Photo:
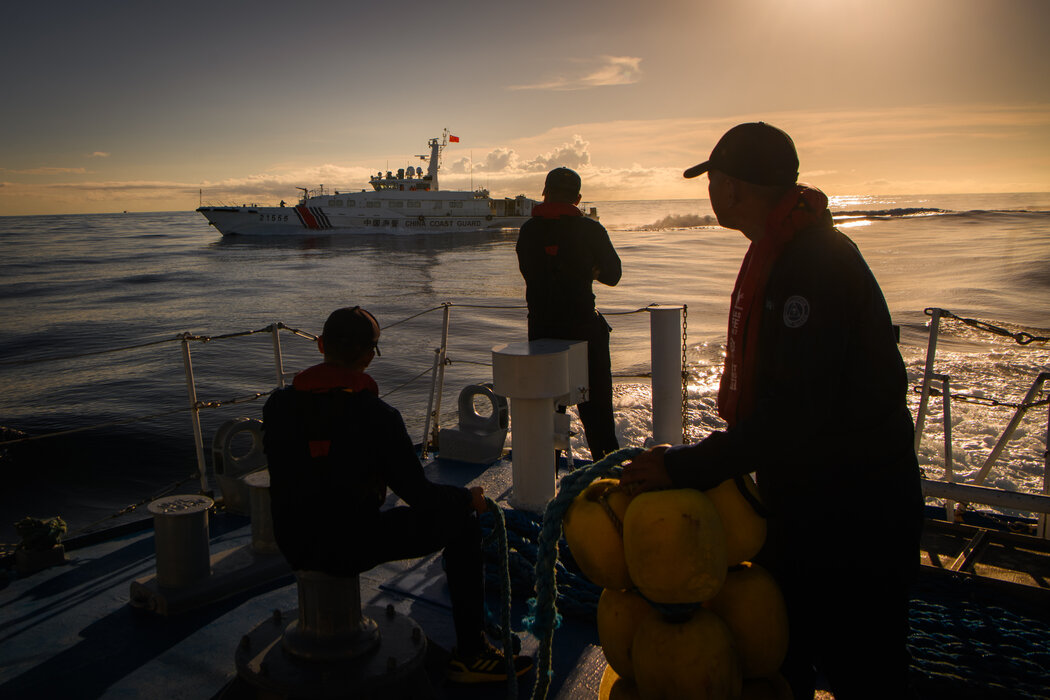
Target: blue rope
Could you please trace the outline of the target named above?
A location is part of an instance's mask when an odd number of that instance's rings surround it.
[[[515,651],[512,640],[511,619],[511,587],[509,569],[509,553],[506,524],[503,511],[497,503],[485,496],[485,502],[496,521],[493,532],[489,537],[495,537],[498,542],[500,560],[502,564],[500,581],[501,589],[501,636],[508,677],[508,698],[513,700],[518,697],[517,678],[515,664]]]
[[[557,584],[556,580],[557,544],[562,534],[562,520],[573,500],[596,478],[618,476],[622,471],[619,465],[633,458],[642,452],[642,448],[626,448],[610,454],[598,462],[570,473],[560,479],[558,495],[548,503],[544,514],[542,527],[539,535],[537,558],[535,566],[536,596],[529,600],[530,616],[525,618],[525,625],[540,641],[536,660],[537,674],[532,696],[533,700],[545,700],[553,674],[551,654],[554,630],[561,624],[561,616],[556,608]]]

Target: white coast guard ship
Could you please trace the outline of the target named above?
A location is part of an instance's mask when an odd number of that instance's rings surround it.
[[[326,191],[322,184],[318,190],[300,188],[302,195],[298,204],[290,207],[281,202],[281,206],[201,206],[197,210],[224,235],[291,235],[397,233],[446,233],[517,228],[529,218],[536,201],[519,194],[516,198],[492,199],[487,189],[442,191],[439,187],[440,156],[451,136],[446,128],[441,137],[429,139],[430,154],[416,156],[428,164],[426,172],[420,167],[410,167],[371,176],[369,183],[372,189],[355,192]]]

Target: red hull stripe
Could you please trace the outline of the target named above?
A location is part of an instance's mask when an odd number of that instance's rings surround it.
[[[312,208],[311,211],[314,215],[318,223],[319,228],[327,229],[332,228],[330,221],[327,216],[321,208]]]
[[[299,205],[294,208],[305,227],[312,230],[316,230],[321,228],[310,209],[303,205]]]

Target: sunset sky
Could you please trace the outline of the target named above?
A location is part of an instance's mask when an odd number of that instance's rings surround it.
[[[683,180],[681,170],[705,159],[720,134],[739,121],[767,120],[792,134],[800,154],[802,179],[836,195],[1050,191],[1050,3],[1046,0],[616,0],[493,2],[466,0],[439,2],[124,1],[5,3],[0,45],[0,215],[185,210],[207,203],[294,201],[297,186],[350,190],[363,187],[370,173],[420,163],[412,158],[446,127],[461,140],[445,150],[443,188],[486,186],[497,196],[539,195],[544,172],[558,164],[580,170],[587,200],[706,198],[705,181]]]

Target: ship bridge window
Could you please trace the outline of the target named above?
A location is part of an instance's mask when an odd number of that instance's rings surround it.
[[[434,201],[433,204],[433,209],[437,210],[442,208],[442,202],[440,201]]]
[[[365,202],[367,208],[382,208],[382,202],[375,200],[369,200]]]
[[[356,205],[356,201],[351,199],[346,201],[346,207],[350,208],[351,207],[355,207]]]
[[[339,199],[330,199],[328,205],[331,207],[343,207],[343,200]]]
[[[410,208],[420,208],[421,206],[421,202],[417,200],[409,200],[407,203],[407,207]]]
[[[388,202],[388,208],[404,208],[404,202],[399,200],[392,200]]]
[[[463,202],[461,201],[450,201],[449,203],[449,207],[452,208],[462,208],[463,206]]]

